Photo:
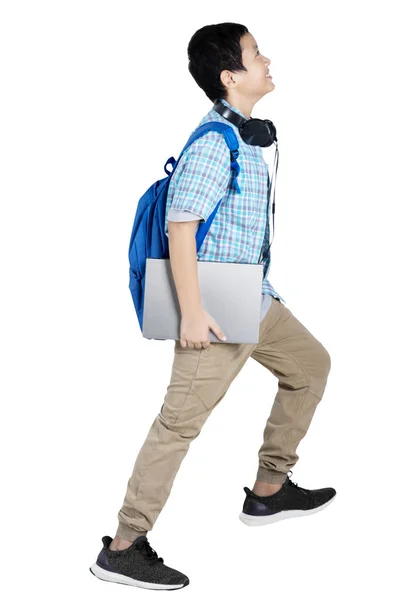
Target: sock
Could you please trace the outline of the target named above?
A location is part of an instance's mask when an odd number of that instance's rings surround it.
[[[133,533],[129,541],[131,542],[131,545],[127,547],[129,548],[133,544],[138,537],[145,535],[147,536],[147,532],[136,532],[134,533]],[[110,548],[111,553],[117,551]]]

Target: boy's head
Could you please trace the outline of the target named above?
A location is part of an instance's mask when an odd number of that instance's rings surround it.
[[[241,105],[243,101],[248,102],[252,105],[275,88],[271,78],[267,77],[270,60],[259,52],[256,40],[244,25],[233,23],[223,23],[205,26],[194,33],[188,45],[189,71],[199,86],[211,101],[215,102],[218,98],[223,98],[233,105]]]

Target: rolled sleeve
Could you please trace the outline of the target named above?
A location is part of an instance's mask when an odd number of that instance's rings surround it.
[[[170,209],[168,213],[167,221],[181,222],[197,220],[201,220],[202,217],[188,210],[184,210]]]

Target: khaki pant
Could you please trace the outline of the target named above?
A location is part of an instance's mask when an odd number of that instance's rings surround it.
[[[168,498],[177,472],[189,448],[190,442],[198,436],[207,418],[225,395],[231,384],[250,356],[265,367],[278,378],[278,390],[263,435],[263,443],[259,449],[257,479],[264,482],[281,483],[285,481],[287,472],[292,469],[298,459],[296,448],[306,433],[318,404],[323,395],[330,369],[330,356],[324,347],[293,315],[285,305],[273,296],[271,305],[260,325],[259,343],[255,344],[235,344],[214,342],[206,349],[182,348],[178,339],[175,343],[175,352],[170,383],[161,409],[151,426],[146,439],[137,457],[122,507],[119,512],[117,535],[128,540],[134,540],[139,535],[151,530]]]

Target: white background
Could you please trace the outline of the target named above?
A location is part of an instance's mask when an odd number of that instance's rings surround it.
[[[164,398],[171,373],[174,341],[152,341],[142,338],[128,286],[128,244],[138,199],[153,182],[165,176],[163,165],[172,154],[176,159],[188,137],[212,105],[187,70],[187,44],[196,30],[207,24],[231,21],[245,24],[268,59],[276,88],[255,106],[251,116],[271,119],[277,128],[280,156],[276,186],[276,209],[270,281],[293,313],[328,349],[332,363],[328,384],[305,439],[300,443],[292,479],[305,488],[336,487],[335,503],[315,516],[284,521],[265,527],[247,527],[237,519],[245,497],[243,486],[253,487],[263,431],[277,390],[277,379],[257,362],[249,359],[183,459],[169,498],[148,538],[165,563],[189,575],[190,584],[181,594],[195,598],[229,596],[323,599],[396,596],[395,554],[398,550],[398,437],[399,393],[398,244],[399,83],[398,23],[393,2],[243,2],[186,4],[177,2],[88,1],[18,2],[2,2],[0,15],[1,85],[1,291],[3,508],[1,514],[3,585],[10,588],[7,598],[24,594],[69,598],[74,594],[102,598],[148,596],[153,592],[100,582],[88,571],[101,549],[101,536],[116,534],[117,518],[136,457]],[[275,146],[262,150],[272,168]]]

